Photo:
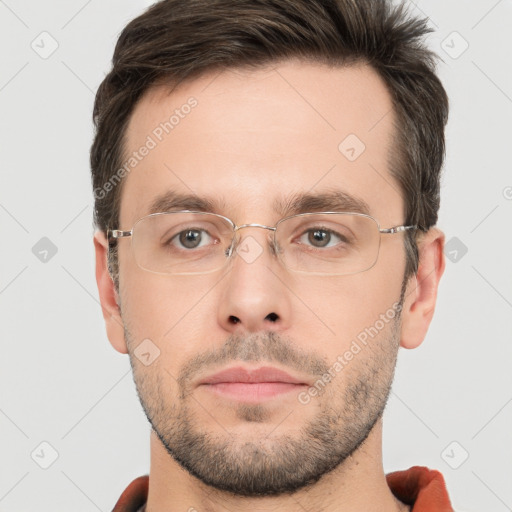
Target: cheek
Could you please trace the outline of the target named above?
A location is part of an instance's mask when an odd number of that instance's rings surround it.
[[[297,283],[296,293],[318,317],[318,325],[303,325],[303,329],[310,332],[311,336],[322,337],[329,347],[330,357],[335,357],[351,343],[359,335],[376,324],[382,331],[382,320],[387,325],[396,314],[396,308],[395,303],[399,301],[402,279],[402,271],[399,267],[396,272],[387,272],[375,267],[368,271],[350,276],[331,277],[308,281],[304,279],[301,283]]]
[[[361,393],[365,389],[385,389],[389,383],[396,359],[397,339],[394,330],[398,309],[396,305],[399,299],[401,286],[401,276],[379,272],[372,276],[370,271],[365,273],[337,278],[322,286],[318,285],[315,290],[310,290],[307,296],[309,301],[316,297],[314,302],[308,302],[333,332],[319,338],[315,349],[322,353],[330,369],[328,374],[333,375],[333,386],[327,386],[328,393],[324,399],[324,403],[338,403],[340,399],[346,400],[346,391],[355,392],[361,384]],[[320,336],[310,329],[310,339]]]
[[[157,344],[163,355],[176,359],[197,352],[198,340],[202,340],[203,346],[208,345],[204,332],[212,332],[210,328],[216,320],[216,315],[212,308],[211,302],[203,298],[205,294],[213,285],[205,276],[175,276],[171,277],[152,274],[136,268],[132,269],[126,284],[121,290],[123,321],[128,325],[136,343],[148,338]]]
[[[123,307],[123,322],[128,326],[132,340],[128,350],[136,355],[141,352],[140,346],[151,347],[150,351],[158,354],[157,358],[151,365],[146,367],[137,361],[138,369],[137,373],[139,385],[147,384],[146,401],[150,400],[153,394],[158,395],[158,386],[162,386],[177,396],[176,378],[186,361],[197,354],[198,348],[194,341],[199,338],[199,332],[195,326],[199,322],[190,322],[192,313],[189,301],[183,298],[184,294],[172,289],[162,289],[162,285],[156,286],[150,286],[147,282],[137,284],[136,292],[130,293]],[[153,404],[158,409],[161,404]],[[150,344],[144,340],[151,340]]]

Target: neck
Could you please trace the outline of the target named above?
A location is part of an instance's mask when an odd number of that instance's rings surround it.
[[[403,512],[410,509],[394,497],[387,485],[382,465],[382,422],[379,420],[365,442],[354,453],[334,470],[324,476],[317,482],[290,495],[266,497],[242,497],[218,490],[204,484],[186,471],[171,457],[154,432],[151,432],[151,457],[148,500],[146,507],[146,512],[224,512],[236,510],[238,512],[285,512],[305,510],[320,510],[324,512],[352,512],[364,510],[366,512]]]

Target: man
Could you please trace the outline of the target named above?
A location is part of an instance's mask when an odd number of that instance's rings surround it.
[[[439,175],[444,155],[444,129],[449,109],[445,92],[434,72],[434,57],[422,44],[427,24],[383,0],[162,0],[128,25],[118,39],[111,71],[98,90],[94,112],[97,131],[91,153],[96,209],[96,277],[109,340],[117,351],[129,354],[138,394],[152,428],[150,473],[130,483],[113,510],[118,511],[176,512],[181,511],[452,511],[441,474],[420,466],[385,476],[382,465],[382,415],[389,394],[399,347],[414,348],[422,343],[434,312],[438,284],[444,270],[443,235],[435,226],[439,204]]]

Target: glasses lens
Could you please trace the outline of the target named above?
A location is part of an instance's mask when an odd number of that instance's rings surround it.
[[[139,220],[133,228],[132,243],[135,260],[140,267],[148,271],[165,274],[198,274],[210,272],[221,268],[227,260],[226,252],[231,243],[233,232],[233,227],[228,221],[214,214],[206,213],[167,212],[159,214],[150,215]]]
[[[345,275],[361,272],[372,267],[377,260],[380,241],[380,235],[377,222],[371,217],[362,214],[340,213],[327,213],[317,214],[313,213],[290,217],[279,223],[276,236],[282,260],[289,269],[300,272],[316,274]]]

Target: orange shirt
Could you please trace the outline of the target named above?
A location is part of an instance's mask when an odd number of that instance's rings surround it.
[[[395,496],[404,503],[412,506],[412,512],[453,512],[442,474],[435,470],[431,470],[425,467],[416,466],[407,470],[391,473],[386,476],[388,485]],[[121,495],[112,512],[145,512],[145,505],[147,500],[149,480],[149,476],[145,475],[133,480]]]
[[[415,466],[407,470],[394,472],[386,476],[388,485],[395,496],[397,498],[404,503],[412,506],[412,512],[453,512],[442,474],[438,471],[429,469],[425,467]]]

